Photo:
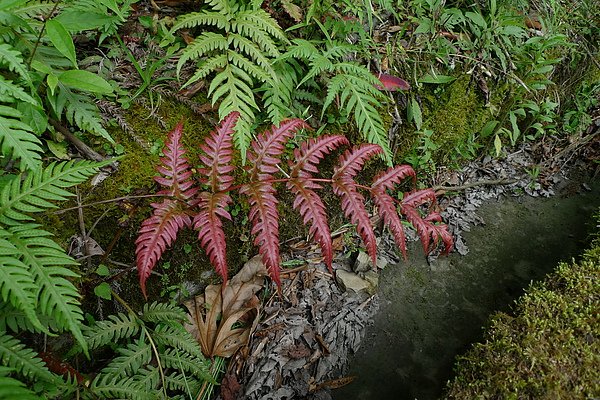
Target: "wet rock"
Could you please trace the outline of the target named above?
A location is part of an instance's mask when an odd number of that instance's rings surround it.
[[[379,283],[379,274],[375,271],[371,270],[364,273],[364,279],[369,285],[368,289],[367,290],[369,294],[374,295],[377,291],[377,290]]]
[[[356,274],[342,270],[337,270],[336,277],[337,281],[340,285],[344,291],[359,294],[364,294],[368,293],[370,285],[367,281]]]
[[[355,273],[360,273],[368,271],[373,269],[373,265],[370,257],[366,252],[360,251],[352,268]]]

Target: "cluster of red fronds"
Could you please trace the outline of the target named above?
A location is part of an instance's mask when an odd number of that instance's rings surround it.
[[[390,168],[376,176],[370,187],[357,184],[355,178],[367,161],[383,151],[378,145],[367,144],[346,150],[340,157],[331,179],[315,178],[320,160],[338,147],[350,144],[343,135],[329,135],[307,140],[295,150],[293,160],[288,161],[289,171],[284,179],[277,176],[281,171],[281,158],[286,143],[300,128],[309,128],[301,119],[290,119],[260,134],[253,142],[248,154],[247,183],[234,187],[232,159],[233,150],[232,133],[239,113],[232,113],[224,119],[219,127],[202,144],[198,182],[207,189],[202,191],[194,178],[181,143],[182,125],[178,125],[169,135],[158,171],[163,175],[154,179],[165,188],[158,193],[165,196],[161,203],[153,203],[154,214],[143,222],[136,244],[137,266],[142,290],[145,295],[145,282],[165,249],[171,245],[182,227],[192,227],[197,230],[200,243],[207,253],[212,264],[223,280],[227,281],[226,243],[222,219],[232,219],[226,207],[231,203],[230,192],[239,187],[239,193],[247,196],[250,205],[249,218],[252,224],[251,233],[272,279],[279,285],[280,263],[276,182],[283,182],[295,196],[293,206],[300,214],[311,235],[320,245],[326,265],[331,269],[333,257],[332,244],[325,206],[317,192],[322,182],[331,183],[335,194],[340,197],[344,213],[356,227],[372,260],[376,262],[376,241],[363,194],[367,193],[374,202],[383,221],[390,229],[402,253],[407,254],[402,216],[415,227],[427,253],[443,242],[445,254],[452,248],[452,238],[440,216],[433,208],[436,202],[435,193],[430,189],[410,191],[399,201],[388,193],[409,176],[414,186],[416,179],[414,170],[410,166],[402,165]]]

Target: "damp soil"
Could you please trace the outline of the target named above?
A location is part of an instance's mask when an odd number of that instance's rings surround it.
[[[359,350],[349,362],[347,374],[357,376],[352,383],[333,392],[333,398],[338,400],[369,399],[420,400],[437,399],[442,395],[445,384],[452,375],[452,367],[456,356],[462,354],[474,343],[482,339],[483,327],[495,311],[509,311],[513,303],[530,283],[541,279],[555,268],[558,262],[576,258],[588,244],[592,215],[600,206],[600,180],[578,189],[576,194],[566,189],[551,198],[509,197],[486,202],[477,212],[486,224],[462,233],[470,251],[465,257],[454,253],[429,263],[414,242],[410,259],[397,265],[387,265],[380,278],[380,307],[365,335]]]

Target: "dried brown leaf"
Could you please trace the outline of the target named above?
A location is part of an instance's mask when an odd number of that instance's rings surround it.
[[[190,324],[186,324],[186,328],[199,342],[203,353],[208,357],[230,357],[240,348],[247,344],[251,332],[258,322],[259,308],[260,302],[255,294],[263,287],[267,271],[259,255],[245,264],[241,271],[223,286],[219,285],[209,285],[203,295],[199,295],[185,303],[190,313],[189,318]]]

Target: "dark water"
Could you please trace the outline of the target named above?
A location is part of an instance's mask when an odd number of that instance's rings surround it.
[[[446,382],[451,376],[455,356],[462,353],[482,337],[482,328],[494,311],[506,311],[532,280],[539,280],[554,269],[558,262],[577,257],[588,244],[588,233],[593,226],[592,214],[600,207],[600,182],[595,183],[592,190],[568,197],[506,199],[486,204],[478,212],[486,222],[485,226],[473,228],[471,232],[464,234],[471,252],[465,256],[451,255],[428,266],[417,246],[413,246],[411,260],[396,266],[389,266],[382,272],[380,291],[381,307],[366,335],[362,347],[350,363],[349,375],[356,375],[357,379],[351,384],[332,393],[336,400],[371,399],[418,400],[437,399],[442,393]]]

